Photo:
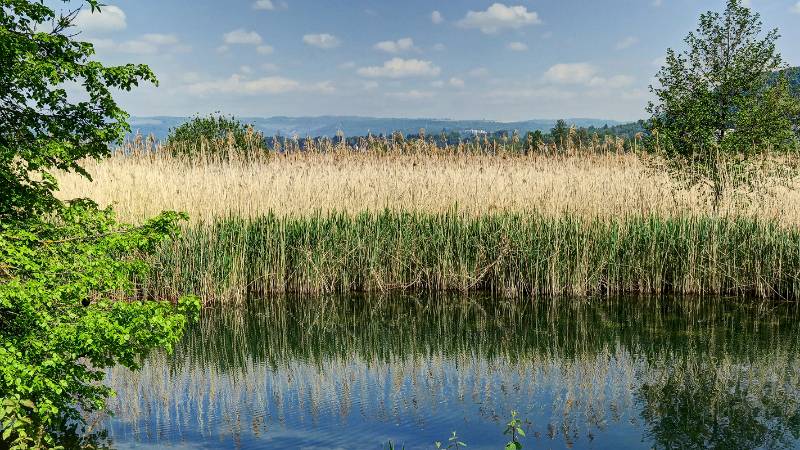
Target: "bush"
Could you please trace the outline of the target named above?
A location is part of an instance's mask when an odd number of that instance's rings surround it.
[[[130,281],[148,271],[142,257],[175,232],[182,215],[167,212],[136,228],[117,223],[113,213],[83,199],[65,203],[55,196],[58,186],[52,170],[71,171],[89,177],[80,161],[110,156],[110,146],[128,132],[127,113],[118,107],[111,94],[112,89],[128,90],[142,82],[157,80],[147,65],[106,66],[93,59],[94,49],[90,43],[76,41],[71,25],[82,6],[96,11],[102,6],[95,0],[61,2],[78,8],[57,15],[50,2],[35,0],[4,1],[0,10],[0,237],[0,448],[58,447],[70,434],[81,436],[84,414],[104,409],[110,389],[101,384],[106,368],[118,364],[135,369],[144,355],[157,348],[169,349],[180,337],[188,318],[197,314],[200,302],[191,296],[177,303],[131,300],[136,286]],[[80,86],[87,101],[70,103],[66,85]]]
[[[261,132],[256,131],[252,124],[244,124],[232,116],[218,115],[213,114],[205,117],[197,116],[173,129],[170,129],[167,140],[169,150],[174,155],[194,156],[203,155],[228,157],[234,155],[252,156],[266,153],[267,149],[265,140]]]

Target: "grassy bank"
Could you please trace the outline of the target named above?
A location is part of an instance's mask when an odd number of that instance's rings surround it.
[[[622,219],[589,220],[569,215],[553,217],[527,213],[505,213],[476,216],[458,213],[386,213],[322,214],[293,217],[269,215],[195,223],[177,240],[162,248],[155,262],[155,270],[141,286],[148,295],[175,296],[183,292],[195,292],[207,300],[238,301],[253,293],[300,292],[489,290],[510,297],[528,294],[559,295],[582,295],[612,293],[744,294],[789,299],[800,297],[800,231],[757,219],[733,218],[633,216]]]

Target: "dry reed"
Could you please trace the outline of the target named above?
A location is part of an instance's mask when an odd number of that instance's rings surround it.
[[[682,189],[666,174],[649,169],[637,155],[600,148],[593,151],[510,153],[491,149],[480,152],[476,150],[441,149],[430,145],[405,141],[401,147],[369,152],[333,147],[328,151],[294,151],[257,157],[176,157],[160,148],[129,148],[103,161],[88,161],[86,165],[94,180],[90,182],[76,175],[58,174],[62,198],[90,197],[102,205],[113,204],[122,220],[136,222],[165,210],[187,211],[193,221],[209,221],[217,217],[256,217],[269,213],[293,216],[332,211],[353,213],[388,209],[396,211],[438,213],[454,209],[473,215],[509,211],[531,211],[553,217],[568,214],[583,218],[621,218],[632,215],[703,215],[711,213],[709,198],[699,189]],[[768,191],[727,196],[720,212],[775,220],[788,225],[800,225],[800,183],[787,180]]]

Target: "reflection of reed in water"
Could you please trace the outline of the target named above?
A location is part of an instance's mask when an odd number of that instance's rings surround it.
[[[645,427],[655,443],[689,446],[720,441],[719,436],[753,442],[759,438],[776,442],[797,430],[800,399],[800,363],[797,358],[798,331],[774,312],[759,320],[751,307],[741,311],[729,304],[703,302],[609,301],[579,305],[570,303],[516,305],[475,300],[415,302],[396,298],[389,302],[361,299],[342,301],[286,299],[253,305],[247,310],[210,310],[172,358],[154,354],[139,373],[113,370],[108,379],[119,395],[115,408],[120,419],[130,423],[135,432],[144,433],[169,427],[178,431],[196,429],[205,435],[257,435],[288,422],[311,427],[323,421],[347,422],[359,417],[388,423],[409,422],[428,427],[444,419],[497,421],[514,408],[533,420],[532,431],[543,437],[562,439],[565,443],[598,436],[609,426]],[[739,428],[751,430],[750,435],[738,437]],[[694,430],[694,423],[706,424],[706,428]],[[722,426],[736,419],[738,426]]]

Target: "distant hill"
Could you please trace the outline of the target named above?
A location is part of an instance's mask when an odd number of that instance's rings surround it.
[[[267,136],[279,135],[288,136],[296,134],[302,137],[333,136],[340,130],[347,136],[390,134],[396,131],[406,134],[416,134],[422,127],[430,134],[443,131],[452,132],[469,133],[473,130],[480,130],[489,133],[502,130],[517,130],[521,133],[539,130],[545,132],[550,130],[555,125],[556,119],[542,119],[514,122],[503,122],[483,120],[461,120],[410,118],[383,118],[348,116],[290,117],[277,116],[275,117],[237,117],[242,123],[250,123]],[[152,134],[159,138],[166,138],[169,130],[188,120],[188,117],[155,116],[151,117],[131,117],[131,126],[134,133],[138,132],[144,135]],[[623,122],[604,119],[566,118],[568,124],[580,127],[598,127],[619,125]]]

